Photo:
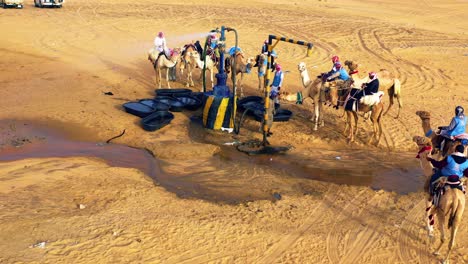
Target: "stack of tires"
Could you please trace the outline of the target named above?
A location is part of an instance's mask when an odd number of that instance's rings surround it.
[[[170,112],[180,112],[184,110],[191,110],[191,111],[199,109],[202,105],[202,100],[199,99],[200,95],[198,93],[194,93],[189,89],[156,89],[156,97],[152,99],[144,99],[136,101],[126,102],[123,106],[126,112],[142,118],[141,125],[146,131],[155,131],[169,124],[175,116]]]

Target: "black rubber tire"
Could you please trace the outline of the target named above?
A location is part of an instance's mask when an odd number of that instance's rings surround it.
[[[284,109],[278,109],[275,114],[273,120],[273,122],[287,122],[291,118],[293,113],[291,111]],[[257,111],[254,111],[254,117],[256,121],[261,122],[262,122],[264,117],[263,115],[263,111]]]
[[[180,112],[184,109],[184,105],[181,101],[174,97],[170,96],[157,96],[153,101],[160,102],[170,105],[170,111],[175,112]]]
[[[167,111],[156,111],[141,120],[141,124],[144,130],[149,131],[155,131],[167,125],[173,120],[174,116],[173,114]]]
[[[170,107],[171,106],[167,104],[159,101],[159,102],[156,101],[152,99],[142,99],[138,101],[138,102],[146,105],[153,108],[156,111],[169,111]]]
[[[248,96],[238,100],[237,105],[238,112],[239,111],[244,112],[245,108],[245,104],[249,104],[253,103],[262,104],[263,100],[263,97],[257,96]]]
[[[142,118],[143,118],[149,115],[155,111],[154,108],[151,107],[144,104],[142,104],[138,102],[128,102],[124,104],[123,105],[123,106],[126,112],[139,117]]]
[[[185,95],[189,95],[193,92],[189,89],[183,88],[177,88],[173,89],[157,89],[155,90],[156,96],[174,96],[181,95],[179,96]]]
[[[183,103],[185,109],[193,111],[199,109],[201,106],[202,108],[202,101],[193,96],[187,95],[189,96],[177,96],[176,98]]]

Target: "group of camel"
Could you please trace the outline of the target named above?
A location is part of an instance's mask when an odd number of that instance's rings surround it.
[[[162,81],[161,74],[163,70],[166,70],[166,76],[167,88],[171,88],[170,85],[169,70],[179,65],[180,74],[183,75],[186,69],[186,87],[193,87],[194,83],[192,75],[194,70],[197,68],[202,69],[205,67],[210,74],[211,87],[214,88],[214,79],[213,81],[214,70],[218,65],[219,62],[215,60],[208,54],[203,59],[203,50],[191,43],[184,46],[184,48],[174,48],[169,58],[163,55],[158,57],[154,50],[150,50],[148,54],[148,59],[151,63],[155,71],[155,80],[158,88],[162,87]],[[225,61],[226,65],[225,70],[228,75],[231,72],[236,75],[241,74],[240,78],[236,81],[235,85],[240,88],[240,93],[242,97],[243,95],[242,81],[245,73],[249,73],[253,63],[253,58],[251,57],[245,59],[244,53],[238,51],[232,56],[226,55],[227,57]]]
[[[352,91],[353,87],[358,87],[358,84],[366,83],[368,78],[366,73],[359,70],[359,64],[352,61],[346,61],[345,64],[348,68],[352,79],[355,85],[350,85],[343,87],[339,87],[333,82],[327,82],[322,74],[311,80],[304,62],[299,63],[298,68],[301,76],[304,89],[300,92],[304,100],[308,98],[312,99],[314,106],[314,115],[312,120],[315,124],[313,129],[318,131],[318,127],[324,125],[322,104],[328,101],[337,109],[352,97]],[[374,144],[378,145],[382,134],[382,126],[381,119],[392,107],[396,98],[399,106],[396,118],[398,118],[402,107],[401,92],[401,88],[400,81],[391,74],[388,70],[383,69],[376,73],[379,76],[380,90],[386,91],[390,100],[387,110],[384,113],[384,103],[381,101],[375,105],[370,106],[361,102],[355,108],[351,109],[345,108],[346,117],[347,117],[344,133],[350,142],[354,142],[358,129],[358,112],[365,113],[370,113],[370,118],[373,125],[373,136],[369,138],[369,143],[373,140]],[[283,94],[281,99],[292,102],[297,101],[298,94]],[[354,119],[354,125],[351,123],[353,117]]]

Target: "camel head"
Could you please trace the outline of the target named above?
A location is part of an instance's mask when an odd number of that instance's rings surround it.
[[[304,62],[300,62],[298,65],[298,68],[299,72],[303,73],[301,72],[306,71],[306,64]]]
[[[416,114],[417,115],[422,119],[424,120],[425,119],[430,119],[430,113],[426,111],[417,111]]]
[[[413,142],[414,142],[420,147],[432,147],[432,144],[431,139],[427,138],[428,137],[418,136],[413,136]]]
[[[348,67],[349,71],[354,71],[358,69],[359,66],[360,65],[352,61],[346,60],[345,63],[346,66]]]

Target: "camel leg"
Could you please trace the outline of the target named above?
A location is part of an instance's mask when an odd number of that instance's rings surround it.
[[[345,127],[343,133],[345,135],[346,135],[351,123],[350,118],[348,115],[346,115],[345,120]],[[347,114],[347,111],[345,111],[345,114]]]
[[[166,74],[167,88],[172,88],[170,87],[169,74],[170,68],[166,68]]]
[[[436,214],[436,207],[432,206],[432,198],[431,200],[430,196],[426,202],[426,226],[428,231],[428,235],[432,240],[434,236],[434,225]]]
[[[387,109],[384,113],[385,116],[389,111],[393,105],[394,103],[394,97],[392,93],[389,93],[389,105]]]
[[[162,84],[161,81],[162,77],[161,76],[161,70],[162,69],[158,68],[158,86],[160,90]]]
[[[451,236],[448,247],[448,251],[444,260],[443,263],[449,263],[449,257],[452,249],[455,244],[455,238],[458,228],[458,223],[456,223],[454,222],[452,227],[451,230]]]
[[[211,68],[210,71],[210,76],[211,84],[212,88],[214,88],[213,73],[213,68]]]
[[[439,212],[437,215],[437,216],[439,223],[440,239],[440,244],[437,248],[435,252],[432,254],[436,255],[440,255],[440,250],[443,245],[445,241],[445,231],[444,227],[445,223],[445,213],[443,212]]]
[[[314,131],[317,131],[318,130],[319,114],[319,104],[317,99],[314,103],[314,123],[315,123],[314,127]]]
[[[352,135],[351,142],[354,142],[356,135],[357,137],[358,127],[358,118],[359,120],[358,113],[354,111],[352,113],[354,117],[354,126]]]
[[[157,88],[158,84],[158,71],[155,67],[154,71],[155,69],[155,85]]]
[[[398,118],[400,114],[400,112],[402,108],[401,96],[399,94],[397,95],[398,109],[397,116],[394,118]]]

